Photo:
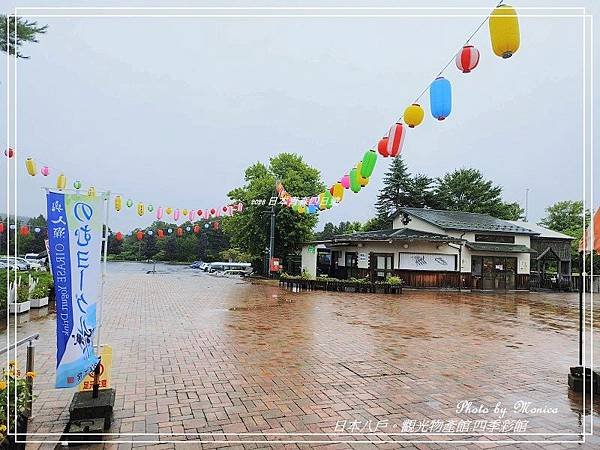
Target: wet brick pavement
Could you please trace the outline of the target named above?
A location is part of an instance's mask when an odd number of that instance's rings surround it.
[[[589,430],[590,416],[581,414],[581,396],[570,393],[565,382],[568,369],[577,359],[577,294],[530,293],[490,295],[449,292],[407,291],[401,296],[320,292],[289,293],[273,286],[211,276],[184,269],[170,273],[149,275],[133,271],[110,274],[107,284],[102,339],[113,347],[113,384],[117,390],[114,423],[104,448],[126,448],[149,445],[148,441],[166,441],[152,448],[181,447],[170,441],[186,441],[186,448],[267,448],[267,441],[279,441],[278,448],[361,448],[377,446],[383,448],[565,448],[579,445],[536,441],[579,440],[584,419]],[[42,337],[36,348],[36,400],[29,428],[29,440],[56,440],[66,425],[72,390],[53,390],[54,364],[54,315],[19,324],[18,338],[38,331]],[[471,435],[478,419],[477,433],[495,431],[499,415],[492,410],[498,402],[508,410],[503,419],[526,426],[525,434]],[[458,402],[471,400],[473,408],[488,407],[490,412],[456,412]],[[419,429],[455,431],[460,422],[467,435],[422,433]],[[531,407],[547,411],[512,412],[514,402],[531,402]],[[587,436],[588,448],[597,447],[600,440]],[[304,444],[288,443],[293,440],[311,442]],[[24,351],[19,351],[20,361],[24,361]],[[528,441],[517,445],[511,440]],[[245,444],[227,443],[243,440]],[[450,445],[449,440],[463,442]]]

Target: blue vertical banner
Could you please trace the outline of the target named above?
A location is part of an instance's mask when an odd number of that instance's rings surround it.
[[[97,366],[99,359],[93,347],[96,328],[96,311],[100,301],[102,232],[103,197],[48,191],[47,196],[48,241],[50,264],[54,281],[56,301],[56,318],[57,358],[55,387],[60,388],[76,387]]]

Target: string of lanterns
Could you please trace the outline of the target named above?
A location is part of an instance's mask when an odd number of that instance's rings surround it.
[[[378,156],[395,158],[401,153],[406,135],[405,125],[411,129],[420,125],[424,120],[425,112],[419,101],[425,93],[429,90],[429,103],[431,116],[441,122],[450,116],[452,109],[452,87],[450,81],[442,76],[453,60],[460,73],[470,73],[478,66],[480,59],[480,51],[469,43],[485,23],[489,21],[489,32],[494,54],[504,59],[510,58],[520,47],[520,31],[516,10],[501,0],[493,10],[468,38],[461,48],[438,73],[434,79],[404,111],[403,115],[390,128],[387,134],[379,140],[374,147],[377,151],[371,149],[364,153],[362,160],[336,182],[327,190],[315,196],[301,198],[293,197],[280,182],[276,185],[276,190],[282,204],[299,213],[315,213],[320,210],[330,209],[334,203],[340,203],[343,199],[344,190],[350,189],[353,193],[357,193],[367,185],[375,167]]]
[[[175,222],[182,220],[188,220],[193,223],[196,220],[209,220],[217,218],[229,216],[243,211],[244,207],[242,202],[234,204],[229,204],[219,207],[208,208],[204,209],[188,208],[177,208],[157,206],[155,214],[156,220],[161,220],[166,216],[172,217]],[[135,206],[135,210],[139,216],[144,216],[145,214],[154,213],[155,209],[153,204],[147,204],[141,201],[136,201],[131,198],[127,198],[125,202],[126,209],[131,209]],[[36,161],[31,157],[25,159],[25,165],[27,172],[30,176],[36,176],[38,173]],[[63,171],[56,171],[59,173],[56,180],[56,189],[61,190],[66,190],[67,178]],[[123,198],[122,194],[117,193],[113,199],[115,212],[120,212],[124,210],[123,205]],[[49,176],[52,168],[46,164],[42,164],[39,171],[40,174],[45,177]],[[82,190],[82,183],[77,178],[72,185],[76,191]],[[13,158],[15,154],[15,150],[9,147],[5,152],[6,158]],[[87,190],[87,195],[92,197],[96,195],[96,187],[90,186]]]

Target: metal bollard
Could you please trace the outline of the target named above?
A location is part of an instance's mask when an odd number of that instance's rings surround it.
[[[35,348],[33,344],[33,341],[29,341],[27,348],[26,357],[26,373],[30,372],[34,372],[34,366]],[[26,417],[31,417],[32,412],[33,390],[33,377],[26,376],[26,381],[28,392],[29,393],[25,413]]]

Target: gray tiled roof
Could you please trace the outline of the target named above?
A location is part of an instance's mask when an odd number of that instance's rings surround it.
[[[536,253],[536,251],[524,245],[518,244],[485,243],[475,242],[467,242],[465,246],[472,250],[477,251],[490,252],[513,253]]]
[[[366,232],[359,232],[350,234],[346,234],[334,236],[331,240],[332,243],[371,241],[402,241],[421,240],[428,241],[451,242],[460,242],[462,239],[455,238],[442,234],[433,233],[407,228],[395,229],[378,230]]]
[[[496,218],[486,214],[470,213],[466,212],[442,210],[415,208],[399,208],[400,213],[405,212],[416,217],[441,228],[447,230],[473,231],[535,235],[539,233],[510,222]]]

